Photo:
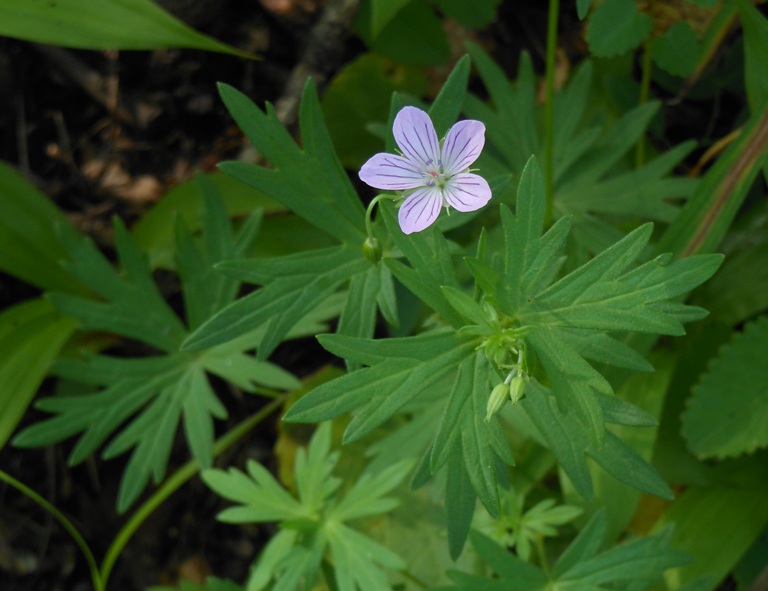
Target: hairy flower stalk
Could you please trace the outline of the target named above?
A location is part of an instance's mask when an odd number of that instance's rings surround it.
[[[362,181],[375,188],[386,190],[404,191],[405,200],[398,211],[398,220],[401,228],[405,234],[422,231],[435,222],[442,207],[451,207],[462,212],[474,211],[484,206],[492,196],[488,183],[480,176],[470,172],[469,166],[477,159],[484,145],[485,125],[479,121],[466,120],[456,123],[448,132],[443,141],[439,142],[435,129],[427,113],[415,107],[405,107],[396,116],[393,127],[395,140],[402,155],[383,153],[376,154],[365,163],[358,174]]]

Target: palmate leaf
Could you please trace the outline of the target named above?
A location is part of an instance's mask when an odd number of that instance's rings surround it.
[[[308,83],[302,99],[301,118],[302,148],[298,145],[278,120],[271,105],[263,112],[246,97],[230,87],[221,86],[221,94],[228,108],[253,144],[272,164],[271,168],[235,162],[221,164],[222,170],[274,198],[339,242],[337,246],[266,259],[232,260],[219,265],[217,269],[239,280],[262,285],[261,289],[233,303],[196,329],[183,344],[185,350],[197,350],[221,344],[265,325],[266,331],[258,351],[259,359],[265,359],[299,320],[314,308],[317,302],[348,286],[338,328],[338,333],[369,338],[373,333],[377,311],[393,326],[398,323],[390,258],[386,264],[373,264],[364,257],[362,247],[365,237],[365,213],[361,202],[336,157],[324,123],[314,86]],[[469,71],[469,59],[463,59],[458,63],[440,93],[431,112],[439,128],[449,126],[459,113],[464,98]],[[388,222],[390,233],[401,249],[406,249],[400,228]],[[451,266],[450,257],[437,256],[442,271]]]
[[[553,278],[551,269],[561,254],[567,219],[560,220],[543,236],[544,191],[538,166],[533,158],[521,176],[516,216],[502,208],[502,224],[505,235],[504,259],[494,266],[477,258],[467,261],[477,283],[502,314],[527,331],[526,341],[543,366],[554,393],[563,408],[574,411],[594,442],[599,445],[602,437],[602,417],[596,393],[611,394],[611,387],[569,342],[569,331],[577,329],[599,333],[615,331],[634,331],[676,335],[683,334],[682,320],[703,316],[704,310],[675,304],[669,308],[668,300],[684,294],[710,277],[723,261],[721,255],[702,255],[672,262],[666,254],[633,269],[629,268],[645,247],[650,236],[651,225],[642,226],[585,264],[550,285]]]
[[[557,280],[570,222],[565,217],[544,233],[544,188],[537,162],[533,158],[520,178],[516,216],[502,206],[503,247],[492,255],[467,260],[480,300],[462,293],[452,271],[433,254],[449,255],[448,243],[438,234],[423,234],[413,246],[403,241],[403,251],[412,267],[399,262],[390,265],[397,278],[432,307],[448,327],[411,337],[373,340],[334,335],[320,336],[320,342],[332,353],[366,367],[321,385],[304,396],[287,412],[286,420],[308,422],[325,420],[356,410],[345,434],[345,442],[357,439],[388,420],[444,376],[455,376],[427,463],[422,463],[417,481],[449,465],[448,505],[462,511],[449,529],[452,553],[459,553],[467,527],[468,500],[475,493],[491,514],[499,513],[495,461],[513,462],[494,417],[484,421],[489,394],[509,370],[487,348],[497,342],[527,351],[531,396],[521,403],[581,494],[589,498],[592,493],[587,454],[617,479],[640,490],[668,498],[671,492],[652,467],[603,427],[606,421],[635,425],[649,424],[648,417],[627,404],[613,403],[611,385],[587,360],[602,361],[634,369],[650,369],[640,356],[609,335],[632,330],[673,335],[682,333],[682,322],[701,317],[704,311],[672,301],[713,275],[723,258],[718,255],[703,255],[672,262],[665,256],[634,267],[650,236],[650,226],[642,226],[580,268]]]
[[[121,269],[115,269],[91,242],[68,232],[64,241],[69,259],[66,267],[102,300],[63,294],[50,294],[49,299],[63,312],[81,321],[80,329],[103,331],[143,342],[163,354],[136,359],[97,355],[60,361],[53,370],[76,394],[62,394],[39,401],[38,408],[55,415],[24,430],[15,440],[16,446],[43,446],[81,433],[68,461],[73,465],[82,461],[117,433],[102,453],[108,458],[132,451],[119,490],[118,509],[123,511],[137,498],[151,478],[156,483],[164,476],[176,433],[181,422],[192,455],[203,468],[212,464],[213,420],[225,418],[227,412],[210,385],[207,373],[215,374],[246,391],[254,391],[258,385],[283,389],[296,388],[299,383],[294,376],[274,365],[257,359],[250,353],[262,335],[252,334],[238,341],[192,354],[178,350],[188,331],[181,319],[173,312],[158,289],[142,254],[136,249],[122,224],[116,221],[116,246]],[[239,255],[254,237],[259,219],[244,223],[238,233],[233,233],[214,186],[202,178],[200,186],[204,202],[201,240],[194,241],[182,224],[177,225],[177,264],[190,325],[198,324],[234,299],[240,282],[213,272],[214,263]]]
[[[559,130],[553,148],[554,172],[553,211],[556,217],[572,216],[573,231],[570,239],[579,249],[583,260],[607,247],[622,236],[613,222],[617,216],[632,222],[638,218],[670,223],[679,210],[671,201],[688,198],[699,182],[668,175],[694,147],[694,142],[680,144],[636,168],[627,165],[627,158],[647,129],[660,104],[652,101],[620,115],[612,115],[609,108],[595,108],[595,103],[600,100],[593,79],[591,63],[587,61],[576,70],[567,84],[556,96],[554,117]],[[485,121],[487,141],[485,150],[492,175],[506,172],[521,173],[531,155],[544,156],[542,114],[536,100],[537,82],[530,58],[523,53],[520,60],[517,80],[511,83],[501,68],[479,46],[468,44],[467,48],[491,98],[490,104],[468,94],[466,106],[467,115]]]
[[[664,571],[689,561],[688,555],[670,548],[671,528],[652,536],[631,540],[603,551],[607,526],[607,518],[604,511],[599,511],[588,523],[559,559],[550,573],[546,573],[536,566],[522,560],[480,533],[472,532],[471,537],[472,543],[479,555],[498,576],[497,580],[460,573],[450,573],[457,585],[446,589],[461,591],[493,590],[534,591],[556,588],[587,589],[595,591],[614,589],[633,589],[638,582],[651,582],[660,579]]]
[[[238,162],[228,162],[220,165],[221,170],[275,198],[312,224],[343,243],[362,245],[365,238],[363,206],[337,158],[323,121],[322,113],[314,85],[310,82],[306,87],[301,101],[300,122],[303,147],[299,147],[277,117],[272,105],[267,105],[266,112],[261,110],[244,95],[230,86],[221,83],[219,88],[222,99],[240,127],[252,143],[273,166],[269,168]]]
[[[410,469],[412,462],[399,462],[376,474],[365,472],[345,494],[340,493],[341,480],[332,475],[339,453],[331,451],[331,424],[327,422],[318,428],[311,440],[308,450],[299,449],[294,467],[298,499],[286,491],[262,465],[249,461],[247,475],[237,470],[206,470],[202,478],[217,494],[239,504],[219,513],[219,519],[231,523],[279,521],[282,529],[269,543],[254,566],[247,588],[256,591],[267,588],[274,580],[272,588],[287,591],[310,588],[320,571],[319,565],[327,553],[334,566],[333,573],[335,587],[341,591],[386,591],[390,588],[387,577],[382,568],[403,569],[407,564],[392,551],[347,525],[348,521],[389,511],[398,505],[398,501],[385,496],[400,484]]]

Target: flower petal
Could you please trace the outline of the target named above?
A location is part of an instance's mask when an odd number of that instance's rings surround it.
[[[417,190],[410,195],[401,206],[398,212],[398,219],[401,229],[405,234],[409,234],[423,230],[435,222],[439,214],[442,204],[442,192],[437,187],[427,187]]]
[[[415,107],[404,107],[396,116],[393,126],[393,132],[397,145],[403,154],[426,171],[427,167],[435,166],[440,154],[439,143],[435,129],[427,113]]]
[[[486,180],[478,175],[470,173],[461,173],[453,176],[444,188],[444,198],[450,206],[461,212],[467,212],[474,211],[486,205],[492,196],[491,190]]]
[[[378,153],[369,159],[362,167],[359,172],[359,178],[368,185],[378,189],[395,190],[411,189],[426,185],[427,180],[423,171],[412,161],[401,156],[384,153]]]
[[[474,120],[465,120],[456,123],[448,132],[443,143],[441,155],[442,165],[446,175],[450,176],[465,170],[479,157],[484,145],[485,126],[482,122]]]

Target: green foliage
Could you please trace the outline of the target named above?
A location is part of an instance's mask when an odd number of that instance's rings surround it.
[[[299,384],[293,376],[271,363],[256,360],[248,351],[258,345],[261,336],[255,333],[195,355],[178,350],[189,329],[197,326],[236,297],[239,282],[212,271],[216,262],[236,256],[253,240],[258,226],[258,215],[234,234],[214,186],[202,176],[200,188],[205,204],[203,216],[202,245],[198,245],[181,222],[176,227],[177,262],[187,320],[186,326],[164,300],[145,262],[120,221],[116,221],[116,247],[121,269],[116,270],[90,241],[69,230],[63,236],[68,271],[82,283],[92,288],[98,299],[55,293],[48,297],[60,311],[80,321],[81,330],[105,332],[140,341],[163,354],[140,358],[125,358],[87,354],[78,359],[64,359],[55,365],[54,373],[69,383],[69,389],[78,394],[62,394],[38,402],[39,409],[57,415],[25,429],[13,442],[20,446],[42,446],[82,433],[69,458],[71,464],[80,463],[120,429],[103,453],[108,458],[133,450],[122,480],[117,506],[122,512],[135,501],[151,477],[157,483],[164,475],[177,428],[183,416],[184,432],[193,456],[203,468],[212,463],[213,418],[223,419],[227,412],[209,384],[206,372],[216,375],[247,391],[259,391],[258,385],[281,389],[294,388]]]
[[[70,225],[65,215],[59,210],[38,190],[18,173],[0,161],[0,177],[2,181],[0,188],[0,269],[40,288],[78,293],[85,293],[82,284],[74,277],[63,270],[59,264],[59,253],[62,247],[59,229]]]
[[[653,22],[650,16],[639,11],[637,4],[634,0],[604,0],[595,10],[591,16],[587,28],[587,40],[592,54],[598,57],[610,57],[620,55],[630,50],[635,49],[647,38],[653,26]]]
[[[0,9],[0,34],[30,41],[84,49],[152,49],[170,47],[188,47],[249,57],[246,53],[201,34],[190,28],[150,0],[102,0],[95,4],[87,0],[58,0],[51,2],[16,0],[4,0]]]
[[[758,111],[768,99],[768,85],[762,67],[768,57],[768,19],[748,2],[736,1],[744,32],[745,53],[744,62],[746,92],[752,112]]]
[[[271,106],[264,112],[231,87],[221,86],[222,95],[228,107],[255,146],[273,165],[269,168],[236,162],[221,164],[222,169],[281,202],[307,221],[336,240],[341,245],[280,257],[225,262],[216,268],[241,280],[262,285],[262,289],[238,300],[205,323],[186,340],[184,349],[193,350],[219,345],[265,325],[265,332],[258,351],[259,359],[265,359],[300,319],[342,287],[349,286],[341,314],[340,329],[343,334],[366,337],[373,334],[377,309],[392,326],[398,323],[392,275],[388,266],[372,264],[363,254],[365,214],[358,198],[336,156],[322,118],[319,102],[313,86],[308,83],[302,100],[301,122],[303,149],[298,146],[277,119]],[[438,123],[455,119],[463,100],[469,71],[468,59],[459,62],[436,102],[433,116]],[[440,265],[449,266],[451,261],[445,260]],[[378,222],[375,232],[382,226]]]
[[[379,55],[368,53],[349,64],[336,75],[324,93],[322,100],[323,113],[337,153],[342,164],[349,169],[359,169],[372,153],[380,149],[381,141],[366,128],[370,121],[387,120],[391,94],[396,91],[407,92],[415,96],[423,95],[426,88],[425,76],[417,69],[399,65]]]
[[[458,285],[447,262],[445,240],[438,232],[424,232],[403,250],[412,267],[395,260],[388,264],[395,276],[435,310],[453,327],[399,339],[359,339],[333,335],[322,336],[320,342],[334,354],[368,367],[320,386],[298,401],[285,416],[288,421],[319,422],[359,408],[345,432],[345,442],[358,439],[384,423],[448,371],[456,377],[430,453],[430,473],[436,473],[453,456],[462,457],[463,481],[467,481],[492,516],[499,515],[497,457],[508,464],[514,462],[494,416],[489,422],[482,419],[489,393],[511,366],[509,359],[526,351],[533,355],[527,366],[541,368],[529,375],[522,365],[519,369],[533,394],[521,403],[583,496],[591,496],[591,486],[584,453],[588,453],[605,469],[630,486],[665,497],[670,494],[662,479],[630,449],[604,430],[605,417],[600,398],[613,393],[610,385],[583,355],[612,365],[637,364],[637,354],[606,336],[611,346],[580,350],[578,342],[585,335],[618,331],[636,331],[682,335],[682,321],[703,317],[702,310],[667,300],[685,293],[712,275],[723,259],[715,254],[671,262],[667,255],[630,269],[646,245],[651,227],[642,226],[577,270],[557,279],[570,220],[563,218],[542,236],[544,209],[543,186],[535,159],[524,170],[518,190],[517,216],[502,208],[504,244],[501,256],[467,259],[481,297],[479,303],[462,297],[454,290]],[[453,553],[459,551],[464,540],[454,531]],[[466,496],[466,485],[447,489]],[[449,528],[465,523],[466,516],[449,522]],[[454,501],[471,513],[472,503]]]
[[[251,572],[247,588],[251,591],[266,589],[288,591],[296,589],[310,590],[317,580],[321,563],[327,559],[334,564],[333,581],[339,591],[385,591],[390,588],[382,568],[401,569],[407,565],[399,556],[345,523],[386,512],[398,505],[398,500],[385,496],[398,486],[410,470],[409,462],[397,463],[376,474],[365,473],[344,493],[341,488],[342,480],[332,475],[339,458],[338,452],[331,452],[331,424],[327,423],[317,429],[307,450],[301,449],[297,452],[295,464],[296,496],[284,489],[261,464],[251,460],[247,465],[247,474],[233,468],[227,471],[209,470],[203,473],[205,483],[223,497],[238,504],[221,512],[217,518],[228,523],[258,523],[274,521],[281,523],[281,530],[269,543]]]
[[[605,513],[598,513],[583,529],[554,565],[550,574],[526,562],[477,532],[472,532],[471,539],[478,553],[499,577],[492,580],[482,577],[456,572],[451,574],[456,584],[449,589],[472,591],[479,589],[533,591],[557,588],[590,589],[596,590],[645,588],[650,583],[659,579],[664,571],[687,561],[687,555],[671,549],[669,544],[672,531],[668,529],[655,536],[634,539],[603,551],[607,524]]]
[[[686,22],[677,22],[664,35],[654,40],[652,48],[653,58],[658,66],[673,75],[683,77],[690,75],[698,64],[700,52],[699,45],[694,32]]]
[[[151,481],[162,481],[181,425],[190,457],[126,523],[99,571],[88,551],[95,589],[103,589],[120,548],[151,510],[200,469],[211,490],[233,503],[218,518],[232,524],[275,523],[274,533],[254,561],[246,590],[410,590],[455,582],[449,589],[600,589],[712,591],[737,565],[768,527],[765,462],[768,378],[762,361],[768,353],[765,209],[755,177],[768,163],[768,109],[763,78],[765,18],[745,0],[713,7],[714,25],[700,37],[683,21],[653,37],[651,16],[631,0],[576,1],[594,59],[582,61],[550,104],[525,53],[514,81],[477,45],[467,47],[484,90],[468,95],[469,57],[461,58],[428,110],[440,137],[464,114],[486,124],[486,146],[476,165],[492,186],[494,203],[481,212],[444,216],[426,231],[405,236],[396,222],[396,195],[367,213],[349,171],[382,147],[395,152],[391,123],[399,110],[425,96],[425,76],[406,64],[443,64],[450,56],[443,16],[471,29],[492,23],[499,0],[366,0],[358,13],[357,32],[373,50],[338,74],[321,103],[311,82],[302,96],[298,139],[282,125],[270,104],[263,109],[229,86],[219,87],[223,101],[265,163],[230,162],[171,193],[130,232],[115,221],[115,264],[71,228],[64,216],[12,169],[0,164],[0,268],[50,293],[0,313],[0,444],[11,435],[45,376],[55,376],[58,393],[36,405],[51,416],[16,435],[15,444],[38,447],[76,437],[69,460],[74,465],[102,448],[105,459],[129,452],[117,506],[126,510]],[[651,89],[652,63],[674,76],[690,76],[677,99],[687,101],[729,20],[738,13],[743,23],[747,113],[741,132],[699,181],[682,175],[694,142],[668,147],[659,102],[635,97],[631,51],[643,45],[643,92]],[[344,455],[332,449],[332,425],[325,423],[293,458],[295,427],[283,425],[275,453],[283,483],[258,462],[248,460],[245,471],[210,469],[214,457],[271,413],[288,405],[287,421],[319,422],[343,416]],[[51,35],[60,42],[117,43],[113,26],[82,32],[117,8],[142,7],[122,18],[131,43],[213,45],[164,19],[146,2],[114,0]],[[321,345],[347,365],[330,364],[302,382],[267,359],[286,338],[316,334]],[[272,398],[263,409],[214,443],[214,425],[228,414],[217,387],[221,384]],[[17,26],[33,12],[66,15],[80,4],[72,0],[18,8],[0,27]],[[213,577],[204,584],[180,583],[183,590],[235,591],[239,585]],[[685,304],[687,295],[719,269],[721,248],[729,257],[711,283]],[[684,324],[704,318],[709,309],[712,317],[685,335]],[[381,256],[366,256],[362,245],[376,241]],[[410,492],[401,485],[414,465]]]
[[[765,456],[739,466],[729,466],[731,474],[721,473],[713,486],[693,485],[679,496],[674,503],[658,520],[654,526],[654,531],[660,531],[674,523],[675,530],[671,542],[674,548],[684,551],[693,558],[689,563],[672,569],[665,576],[670,588],[681,588],[698,583],[697,589],[715,590],[768,525],[768,508],[765,503],[765,491],[768,484],[764,470]]]
[[[636,107],[617,117],[606,116],[605,109],[592,106],[600,100],[595,84],[591,62],[584,62],[563,90],[556,96],[554,115],[558,130],[553,148],[554,174],[553,210],[555,217],[572,216],[572,238],[578,249],[570,252],[576,261],[585,261],[589,256],[606,248],[623,236],[614,223],[617,218],[629,220],[642,219],[668,223],[676,217],[679,209],[670,202],[688,197],[697,185],[695,180],[668,176],[693,148],[693,143],[687,142],[670,149],[639,167],[627,167],[625,157],[635,146],[658,111],[659,103],[652,102]],[[532,153],[540,159],[544,157],[543,127],[540,123],[542,112],[536,103],[536,81],[530,59],[525,53],[520,58],[518,79],[512,84],[500,68],[477,46],[469,45],[468,49],[492,100],[491,105],[469,96],[466,105],[467,114],[486,122],[488,144],[482,166],[492,172],[512,171],[519,176]]]
[[[477,529],[504,547],[514,548],[517,556],[524,561],[530,562],[533,545],[545,537],[551,537],[559,535],[556,526],[564,525],[583,513],[580,507],[565,505],[556,505],[555,499],[549,498],[543,500],[524,512],[525,495],[516,493],[510,490],[504,496],[501,515],[498,520],[489,520],[477,525]]]
[[[64,344],[75,330],[76,322],[54,310],[48,301],[36,299],[5,309],[0,316],[0,383],[3,387],[0,391],[0,448],[5,445],[21,419]]]
[[[768,369],[762,360],[768,358],[768,318],[762,317],[746,325],[742,333],[737,333],[729,344],[723,348],[695,388],[683,418],[683,434],[690,448],[697,456],[705,458],[722,458],[752,452],[761,447],[768,445],[768,431],[765,427],[768,422]]]

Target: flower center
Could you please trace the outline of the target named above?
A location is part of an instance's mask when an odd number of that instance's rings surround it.
[[[436,167],[430,162],[426,171],[428,177],[427,186],[436,186],[441,189],[446,185],[447,180],[441,160],[438,159]]]

